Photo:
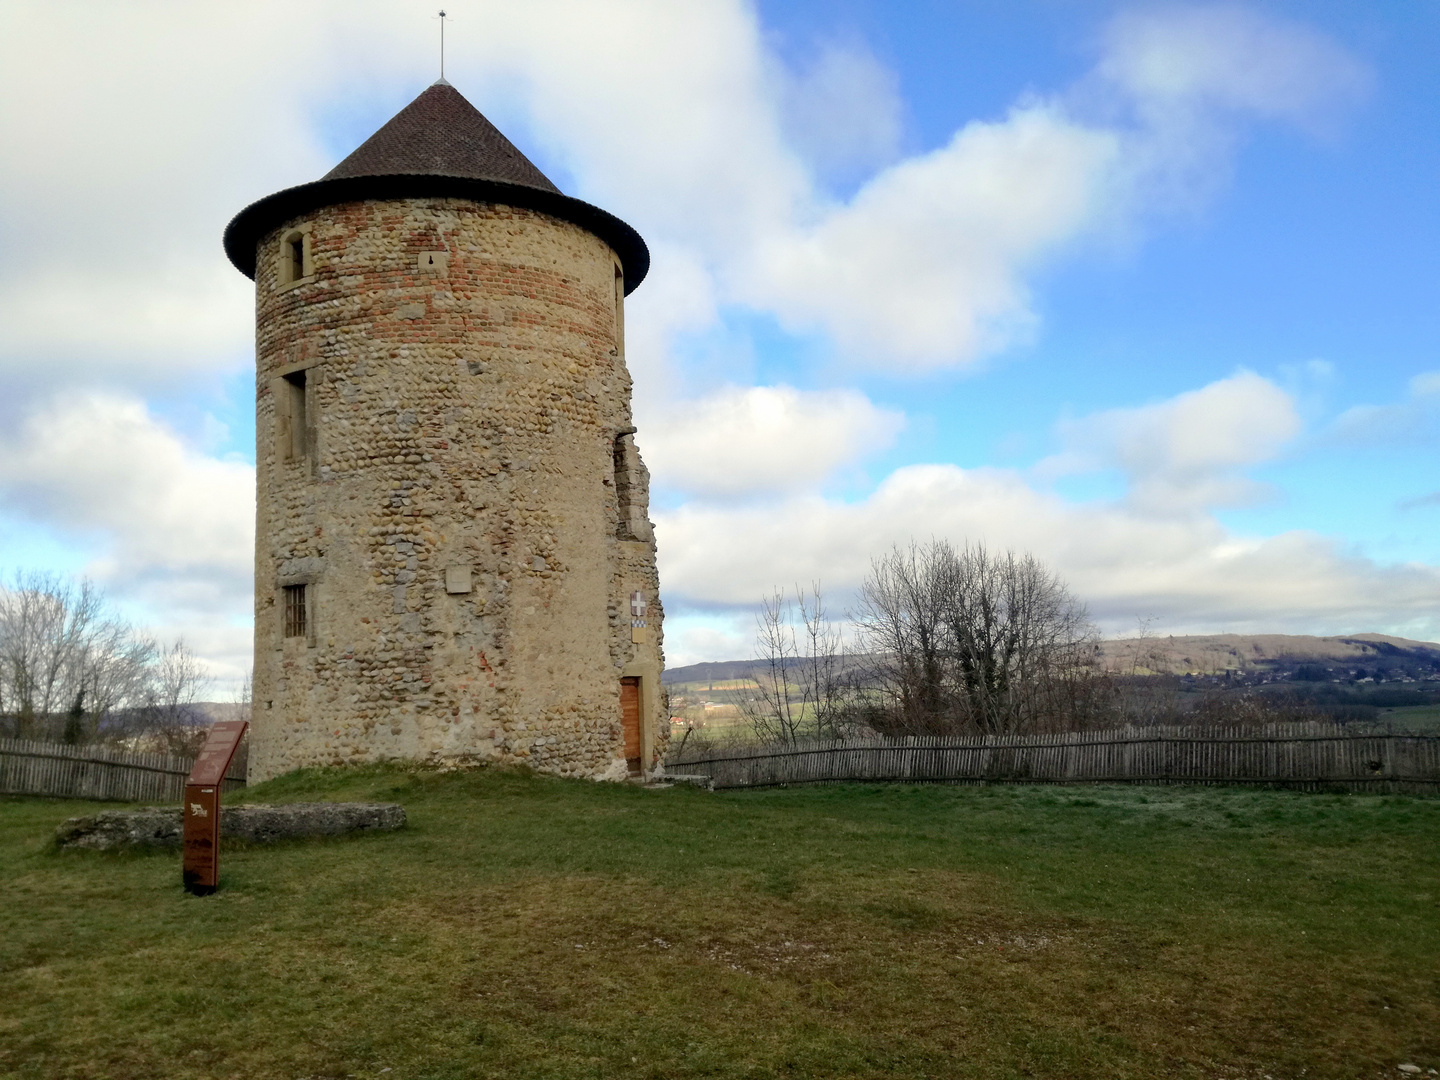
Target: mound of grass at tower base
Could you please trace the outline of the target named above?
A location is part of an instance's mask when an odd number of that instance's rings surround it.
[[[380,768],[292,775],[245,792],[246,801],[358,799],[402,801],[411,823],[404,832],[225,851],[217,896],[184,896],[175,854],[59,853],[46,842],[56,823],[89,806],[57,801],[0,801],[0,1076],[12,1077],[735,1077],[746,1076],[1327,1077],[1396,1076],[1399,1062],[1440,1068],[1440,800],[1214,789],[839,787],[716,794],[564,781],[490,769],[448,774]]]

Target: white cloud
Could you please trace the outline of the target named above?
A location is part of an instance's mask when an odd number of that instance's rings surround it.
[[[1079,235],[1093,222],[1119,142],[1111,133],[1080,128],[1046,105],[1019,109],[1003,122],[967,124],[943,149],[891,166],[864,187],[849,205],[833,209],[813,225],[769,236],[756,250],[754,266],[731,285],[757,307],[772,306],[793,329],[823,328],[850,353],[885,368],[897,358],[912,368],[941,366],[995,352],[1024,334],[1034,322],[1022,273],[1053,248]]]
[[[820,172],[841,174],[886,162],[896,155],[902,130],[903,109],[896,75],[883,65],[862,42],[825,43],[802,70],[791,72],[780,67],[782,121],[787,139]]]
[[[678,403],[648,421],[640,440],[658,484],[708,496],[730,496],[810,488],[821,483],[839,468],[888,447],[905,423],[902,414],[879,408],[855,390],[801,391],[788,386],[727,388],[699,400]]]
[[[1255,494],[1244,470],[1272,459],[1302,432],[1292,397],[1266,378],[1243,372],[1150,406],[1104,411],[1059,425],[1065,450],[1033,471],[914,464],[893,472],[866,499],[847,501],[801,492],[782,500],[738,506],[696,501],[656,516],[663,577],[672,608],[726,609],[751,606],[776,587],[821,580],[837,610],[863,579],[873,557],[896,545],[938,537],[1032,551],[1060,571],[1111,633],[1130,630],[1136,617],[1158,615],[1171,633],[1257,630],[1330,633],[1375,629],[1428,638],[1440,636],[1440,568],[1421,564],[1382,565],[1314,533],[1293,531],[1266,538],[1232,533],[1209,512]],[[1127,480],[1127,496],[1117,501],[1072,502],[1044,489],[1035,480],[1098,469],[1117,469]],[[686,642],[687,657],[725,658]]]
[[[791,220],[811,196],[808,175],[798,153],[783,140],[778,103],[780,91],[767,71],[770,63],[754,8],[738,0],[699,0],[679,5],[662,0],[610,0],[604,4],[538,0],[524,5],[495,3],[484,7],[484,31],[467,38],[467,56],[456,64],[457,77],[478,88],[472,100],[520,95],[536,131],[557,157],[571,164],[581,195],[621,214],[650,236],[697,245],[712,260],[746,250],[758,239]]]
[[[746,658],[753,652],[754,620],[750,613],[727,613],[675,611],[667,613],[665,621],[665,649],[667,665],[672,668],[709,660]]]
[[[1244,112],[1310,126],[1323,125],[1333,111],[1348,104],[1369,88],[1370,72],[1340,46],[1308,26],[1232,4],[1182,6],[1177,4],[1156,6],[1124,12],[1109,25],[1098,74],[1124,89],[1141,109],[1152,113],[1215,108]]]
[[[1337,84],[1363,78],[1363,68],[1319,35],[1282,21],[1206,8],[1159,9],[1118,22],[1093,79],[1123,97],[1139,120],[1086,121],[1068,97],[1023,102],[1001,120],[968,124],[941,148],[892,164],[840,203],[829,199],[811,166],[826,156],[799,132],[825,130],[856,137],[878,156],[898,123],[886,73],[864,50],[825,50],[812,70],[777,79],[753,8],[728,0],[669,5],[653,0],[621,0],[602,6],[553,1],[488,10],[485,39],[457,70],[494,90],[519,85],[536,132],[571,166],[584,195],[619,211],[653,238],[691,247],[719,286],[718,296],[778,316],[787,328],[821,333],[858,364],[887,371],[964,366],[1024,339],[1036,323],[1026,281],[1035,269],[1084,237],[1128,229],[1155,205],[1209,191],[1228,168],[1234,113],[1307,123],[1337,97]],[[877,91],[848,124],[818,119],[830,111],[860,108],[846,95],[862,84]]]
[[[1252,372],[1243,372],[1157,404],[1108,410],[1058,425],[1067,450],[1039,466],[1041,476],[1117,467],[1128,476],[1130,505],[1149,513],[1195,512],[1222,506],[1243,505],[1263,496],[1265,490],[1242,475],[1243,468],[1270,460],[1301,433],[1301,421],[1292,396],[1271,381]]]
[[[461,0],[451,40],[450,77],[483,110],[518,127],[571,171],[574,190],[640,226],[655,251],[655,274],[626,308],[642,438],[661,478],[711,496],[775,490],[766,469],[814,485],[894,434],[900,419],[853,393],[739,387],[696,400],[703,427],[667,426],[668,403],[696,395],[677,357],[677,341],[723,331],[727,305],[742,304],[828,338],[859,364],[886,371],[968,365],[1033,333],[1030,274],[1069,246],[1142,216],[1165,184],[1223,173],[1235,113],[1317,126],[1365,75],[1340,49],[1307,30],[1227,9],[1152,9],[1117,21],[1094,79],[1126,97],[1129,120],[1093,119],[1074,95],[1022,102],[1002,118],[965,125],[943,146],[888,166],[845,201],[827,194],[825,170],[889,159],[899,121],[891,77],[862,49],[822,51],[813,68],[778,79],[754,6],[738,0],[538,0],[522,5]],[[199,455],[126,393],[94,393],[97,384],[145,394],[239,364],[249,347],[249,284],[225,263],[218,244],[226,219],[254,197],[320,176],[335,160],[320,132],[359,100],[402,103],[432,65],[434,24],[387,0],[292,4],[263,0],[241,6],[8,4],[0,57],[0,370],[15,425],[0,441],[0,484],[9,512],[97,545],[96,575],[193,627],[230,624],[248,609],[254,479],[248,467]],[[746,603],[781,581],[858,581],[870,553],[913,535],[985,536],[1050,556],[1095,602],[1191,618],[1285,618],[1287,594],[1298,619],[1375,621],[1391,597],[1401,615],[1434,595],[1427,568],[1378,569],[1310,536],[1242,541],[1201,515],[1162,520],[1157,511],[1211,506],[1241,496],[1244,467],[1283,444],[1256,426],[1289,423],[1282,403],[1261,386],[1237,384],[1150,412],[1130,409],[1073,430],[1070,451],[1128,467],[1135,489],[1125,506],[1075,507],[1036,490],[1015,474],[924,465],[894,473],[869,500],[850,505],[796,492],[766,510],[693,504],[661,518],[667,590],[705,602]],[[234,651],[243,631],[223,630],[209,648]]]
[[[1309,533],[1291,532],[1268,538],[1236,537],[1209,517],[1155,518],[1125,506],[1070,503],[1035,489],[1014,471],[933,465],[898,469],[867,499],[854,503],[798,495],[779,506],[732,508],[694,504],[656,516],[666,592],[691,604],[752,605],[778,585],[821,579],[834,603],[863,581],[871,558],[894,545],[937,537],[1031,550],[1056,568],[1113,633],[1129,628],[1137,615],[1160,614],[1169,632],[1260,629],[1331,633],[1367,629],[1401,629],[1418,636],[1440,635],[1440,569],[1419,565],[1383,566],[1347,553],[1333,541]]]
[[[674,355],[677,339],[687,335],[698,335],[715,328],[719,321],[718,304],[712,277],[692,249],[664,243],[651,243],[652,269],[643,287],[625,299],[625,360],[634,382],[633,402],[637,416],[664,409],[665,403],[677,396]]]
[[[1417,398],[1426,398],[1434,396],[1440,396],[1440,371],[1433,371],[1418,374],[1410,380],[1408,387],[1410,395]]]
[[[136,399],[95,393],[55,398],[31,413],[0,442],[0,494],[11,511],[97,546],[102,552],[87,571],[120,598],[151,603],[164,620],[226,622],[249,606],[253,568],[254,469],[245,463],[218,460],[191,450]]]
[[[1440,435],[1440,372],[1426,372],[1415,375],[1409,382],[1406,395],[1402,400],[1385,405],[1363,404],[1350,407],[1335,419],[1327,435],[1332,441],[1355,446],[1411,445],[1433,443]]]
[[[303,105],[333,73],[313,15],[277,4],[184,6],[171,4],[93,6],[82,10],[37,3],[9,3],[0,48],[0,173],[0,373],[40,393],[57,382],[98,379],[147,387],[163,376],[197,373],[221,359],[233,368],[248,346],[251,302],[247,282],[224,262],[219,236],[229,217],[259,193],[318,175],[326,161]],[[282,22],[295,31],[285,48],[275,47]]]
[[[740,0],[535,1],[525,5],[474,2],[457,9],[450,76],[485,109],[529,118],[530,134],[570,167],[579,194],[614,209],[707,280],[697,288],[827,335],[857,362],[884,370],[965,365],[1025,337],[1035,320],[1026,282],[1033,269],[1078,239],[1144,210],[1146,182],[1165,170],[1155,160],[1191,152],[1163,131],[1178,100],[1191,112],[1236,110],[1290,120],[1304,119],[1362,70],[1337,47],[1304,28],[1227,9],[1155,9],[1118,20],[1097,71],[1152,114],[1139,128],[1083,122],[1058,99],[1021,104],[1003,119],[963,126],[945,146],[891,165],[843,203],[829,200],[812,163],[884,159],[893,149],[899,114],[893,78],[862,46],[823,46],[808,70],[779,76],[754,8]],[[255,196],[320,175],[333,162],[320,143],[318,117],[342,115],[352,97],[384,99],[430,66],[432,24],[389,2],[283,5],[277,1],[196,10],[171,4],[86,9],[83,17],[55,4],[12,4],[0,53],[0,323],[0,364],[32,383],[45,371],[36,358],[70,356],[85,373],[148,388],[158,376],[236,362],[246,345],[246,283],[223,263],[218,236],[227,218]],[[643,339],[649,314],[641,303],[632,330]]]

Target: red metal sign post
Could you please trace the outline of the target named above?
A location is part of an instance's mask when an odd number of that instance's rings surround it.
[[[220,833],[220,799],[223,780],[248,724],[244,721],[223,721],[213,726],[187,781],[183,809],[183,881],[185,890],[198,896],[214,893],[218,884],[218,853]]]

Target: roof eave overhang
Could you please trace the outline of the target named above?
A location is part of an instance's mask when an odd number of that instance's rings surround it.
[[[448,197],[520,207],[545,213],[580,226],[606,242],[621,260],[626,295],[633,291],[648,274],[650,255],[642,236],[624,221],[593,205],[556,192],[501,181],[433,174],[399,174],[325,179],[279,191],[248,206],[231,220],[224,232],[224,248],[231,262],[248,277],[255,278],[258,242],[279,225],[318,208],[363,200],[427,197]]]

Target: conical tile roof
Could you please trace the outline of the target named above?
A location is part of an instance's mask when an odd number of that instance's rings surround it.
[[[319,181],[283,190],[253,203],[237,215],[225,229],[225,249],[232,262],[246,275],[254,278],[258,244],[280,225],[322,207],[368,199],[398,199],[428,196],[469,199],[532,209],[576,224],[604,240],[621,259],[626,293],[632,291],[648,273],[650,252],[636,230],[602,209],[565,195],[448,82],[441,81],[429,87]]]
[[[323,178],[327,180],[347,177],[416,174],[455,176],[512,183],[559,193],[559,189],[495,127],[448,82],[438,82],[429,87]]]

